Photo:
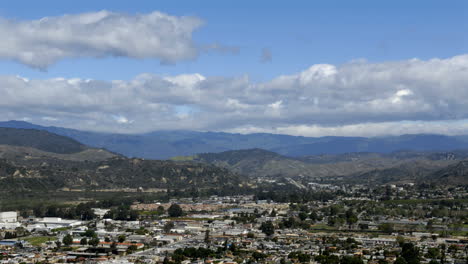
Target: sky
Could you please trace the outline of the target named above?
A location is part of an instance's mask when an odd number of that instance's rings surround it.
[[[23,120],[42,125],[61,126],[84,130],[120,133],[142,133],[158,130],[222,131],[240,133],[264,132],[308,136],[377,136],[422,133],[434,133],[451,135],[468,134],[468,1],[409,1],[179,1],[35,1],[15,0],[0,8],[0,120]]]

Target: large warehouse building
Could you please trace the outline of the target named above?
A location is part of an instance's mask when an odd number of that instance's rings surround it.
[[[17,222],[17,212],[0,212],[0,223],[13,223]]]

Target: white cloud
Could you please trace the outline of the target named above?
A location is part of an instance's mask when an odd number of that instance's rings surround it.
[[[252,133],[263,133],[286,134],[290,135],[314,137],[329,136],[355,136],[372,137],[386,135],[419,134],[433,134],[456,135],[468,135],[468,119],[463,120],[431,121],[407,121],[387,122],[365,123],[337,126],[303,125],[295,125],[275,127],[264,127],[246,126],[228,130],[228,132],[245,134]]]
[[[41,120],[53,122],[58,121],[58,119],[53,117],[45,116],[41,118],[43,119]]]
[[[187,74],[175,76],[160,76],[152,74],[142,74],[131,80],[101,81],[97,80],[56,78],[47,80],[28,79],[18,76],[0,76],[0,120],[27,118],[39,123],[46,117],[58,119],[53,124],[83,129],[120,132],[143,132],[161,129],[179,129],[233,131],[257,131],[303,135],[370,135],[416,133],[468,134],[468,55],[460,55],[452,58],[374,63],[358,61],[342,65],[316,64],[296,74],[279,76],[267,82],[253,83],[248,76],[231,77],[212,77],[199,74]]]
[[[114,115],[112,116],[115,121],[119,124],[129,124],[133,123],[133,120],[128,120],[125,116],[119,115]]]
[[[105,11],[53,17],[46,17],[38,20],[26,21],[20,21],[0,19],[0,34],[3,38],[0,42],[0,58],[13,60],[34,67],[43,69],[59,60],[69,57],[104,57],[113,56],[137,58],[155,58],[160,60],[164,63],[172,63],[182,60],[194,59],[198,54],[198,49],[192,39],[192,33],[202,25],[202,21],[195,17],[180,17],[172,16],[159,12],[154,12],[147,14],[130,15]]]

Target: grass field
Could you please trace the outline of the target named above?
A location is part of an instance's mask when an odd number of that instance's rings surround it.
[[[44,243],[48,241],[54,241],[58,238],[55,237],[45,236],[39,236],[35,237],[29,237],[22,239],[28,242],[34,246],[39,246]]]

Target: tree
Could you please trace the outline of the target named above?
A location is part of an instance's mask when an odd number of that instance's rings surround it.
[[[277,215],[277,213],[275,209],[273,209],[270,214],[270,217],[276,217]]]
[[[118,237],[118,241],[119,243],[123,243],[126,239],[126,236],[124,235],[119,235]]]
[[[172,222],[168,222],[163,226],[163,230],[165,233],[169,233],[171,230],[172,229],[174,228],[174,223]]]
[[[357,215],[354,213],[352,209],[351,209],[347,211],[346,212],[346,221],[350,227],[358,221]]]
[[[95,237],[97,236],[94,230],[90,229],[89,229],[85,231],[84,236],[89,237]]]
[[[160,205],[156,210],[157,214],[161,215],[165,213],[165,211],[164,207]]]
[[[301,221],[302,221],[306,220],[308,216],[307,213],[303,212],[300,212],[298,215]]]
[[[136,245],[132,245],[127,248],[127,253],[132,253],[136,251],[137,250],[137,246]]]
[[[252,257],[257,261],[261,259],[263,259],[267,257],[268,256],[264,254],[256,251],[252,253]]]
[[[441,254],[440,253],[440,249],[438,248],[430,248],[427,250],[427,254],[424,256],[431,259],[435,259],[439,258]]]
[[[210,233],[209,229],[206,229],[205,234],[204,242],[207,244],[211,243],[210,242]]]
[[[349,256],[343,256],[340,261],[340,264],[363,264],[363,260],[361,258],[354,256],[353,257]]]
[[[179,217],[183,215],[183,211],[181,207],[177,204],[172,204],[168,209],[168,213],[170,217]]]
[[[82,238],[80,241],[80,245],[87,245],[88,243],[87,238]]]
[[[273,224],[272,221],[267,221],[263,223],[262,224],[260,228],[263,233],[265,233],[265,235],[270,236],[274,234],[275,233],[275,229]]]
[[[401,248],[405,242],[406,241],[404,237],[399,235],[398,237],[397,235],[396,241],[400,246]]]
[[[67,246],[70,246],[73,242],[73,237],[69,234],[68,234],[62,239],[62,243]]]
[[[100,242],[99,238],[95,237],[93,238],[91,238],[88,242],[88,244],[94,247],[96,247],[99,243]]]
[[[395,260],[394,264],[407,264],[406,260],[404,258],[400,257],[399,257]]]
[[[394,228],[392,224],[388,223],[384,223],[378,226],[379,230],[380,230],[386,233],[391,234],[393,231],[394,233]]]
[[[413,245],[415,244],[409,243],[404,243],[402,247],[401,257],[403,257],[406,261],[409,264],[418,264],[420,263],[419,250],[418,248]]]
[[[297,251],[295,252],[291,252],[288,256],[288,258],[293,259],[297,259],[299,262],[304,263],[310,262],[311,258],[311,255],[303,253],[302,251]]]
[[[317,219],[318,221],[318,216],[316,212],[317,211],[312,211],[309,216],[310,219],[315,222]]]

